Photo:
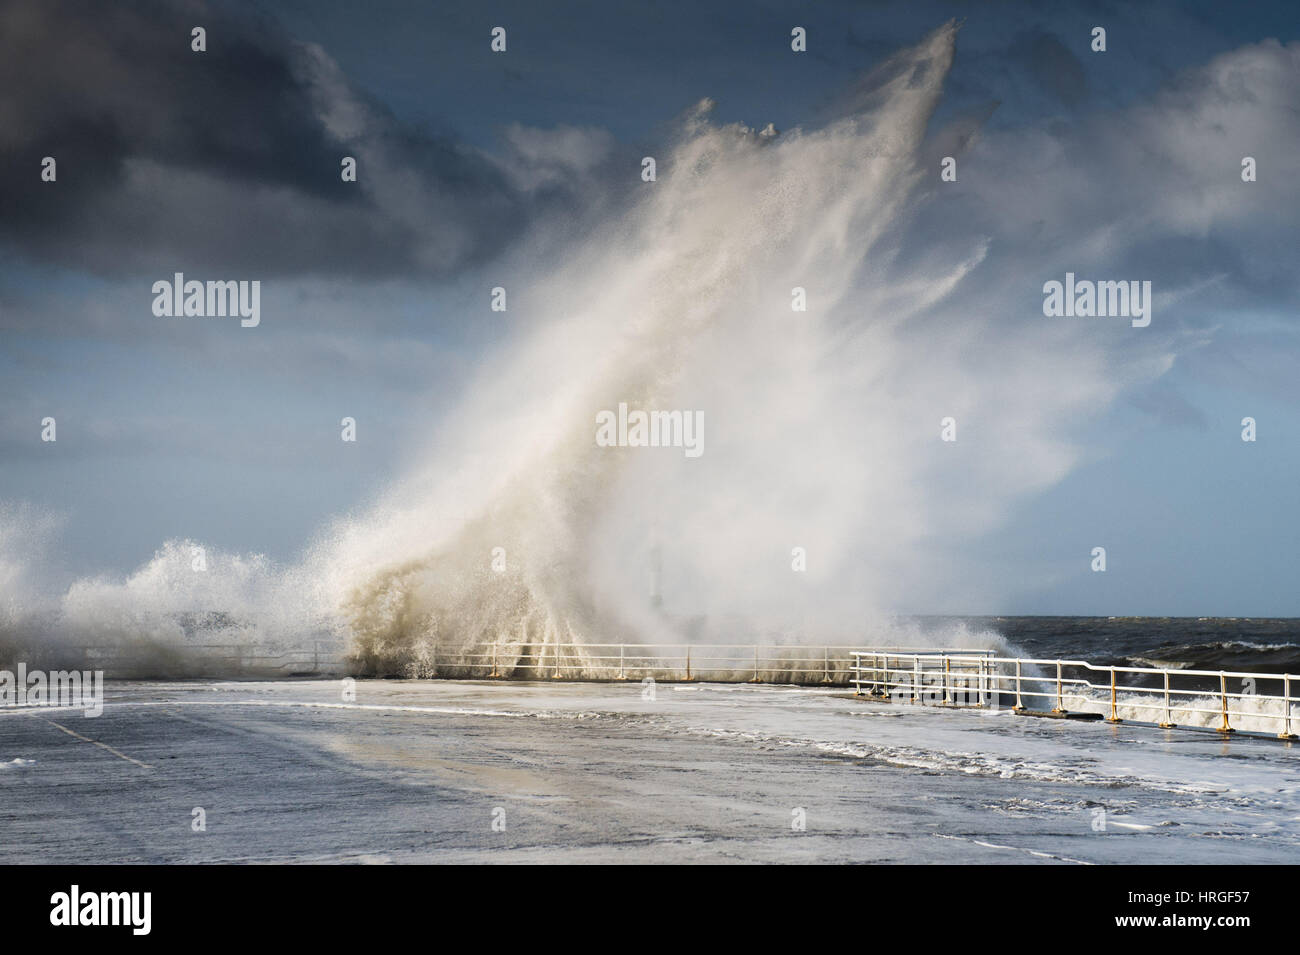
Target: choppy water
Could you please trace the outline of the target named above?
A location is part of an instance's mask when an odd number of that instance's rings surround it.
[[[1145,666],[1165,668],[1300,673],[1300,618],[1143,617],[1085,617],[1019,616],[1015,617],[921,618],[940,633],[961,618],[971,630],[992,630],[1004,636],[1009,644],[1032,657],[1079,659],[1105,666]]]

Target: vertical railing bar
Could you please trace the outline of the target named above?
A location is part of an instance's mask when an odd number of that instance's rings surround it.
[[[1170,703],[1170,675],[1168,670],[1163,670],[1163,702],[1164,712],[1163,719],[1159,726],[1166,729],[1176,727],[1172,722]]]
[[[1290,682],[1291,678],[1289,674],[1283,674],[1283,705],[1284,709],[1283,720],[1283,732],[1279,734],[1279,738],[1289,740],[1296,738],[1291,732],[1292,711]]]
[[[1236,731],[1229,724],[1226,684],[1226,674],[1220,670],[1221,718],[1222,722],[1217,731],[1224,734],[1230,734]]]
[[[1117,691],[1116,684],[1116,671],[1113,665],[1110,669],[1110,716],[1107,722],[1114,723],[1118,723],[1122,722],[1117,715],[1117,710],[1116,695]]]

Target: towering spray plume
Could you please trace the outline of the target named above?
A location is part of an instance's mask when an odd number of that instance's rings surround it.
[[[654,523],[676,546],[665,547],[669,560],[698,566],[692,576],[761,626],[805,624],[803,583],[792,579],[789,554],[796,545],[811,549],[814,562],[840,562],[864,541],[860,498],[871,490],[852,422],[874,411],[848,392],[880,371],[861,335],[871,302],[854,296],[864,262],[906,210],[922,177],[917,156],[953,55],[955,28],[950,24],[882,68],[841,118],[817,132],[793,131],[777,138],[736,125],[714,125],[707,99],[682,119],[676,142],[634,210],[574,250],[571,262],[530,297],[551,305],[535,336],[493,365],[460,415],[459,453],[449,462],[445,453],[344,534],[336,571],[356,652],[372,668],[392,670],[432,657],[435,647],[497,643],[505,656],[543,647],[656,636],[667,623],[644,605],[644,582]],[[707,452],[695,461],[659,449],[598,447],[593,439],[596,414],[621,403],[640,409],[700,409],[709,424]],[[791,289],[806,288],[809,311],[792,312]]]

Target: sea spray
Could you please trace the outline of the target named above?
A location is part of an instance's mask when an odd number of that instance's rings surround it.
[[[348,551],[363,537],[376,567],[357,567],[345,604],[355,649],[366,670],[397,671],[432,660],[435,645],[449,655],[467,646],[496,642],[499,657],[532,661],[587,642],[676,636],[661,614],[647,613],[639,574],[648,544],[644,521],[656,505],[685,511],[678,525],[690,534],[717,504],[749,497],[775,479],[781,508],[828,496],[824,480],[852,451],[827,449],[831,471],[786,481],[783,474],[737,468],[735,439],[705,483],[728,482],[716,501],[691,492],[690,479],[641,448],[614,454],[592,441],[593,412],[616,407],[691,407],[675,400],[713,377],[711,365],[734,348],[788,350],[798,361],[767,382],[737,362],[726,377],[747,395],[708,395],[738,437],[737,416],[747,403],[769,416],[787,388],[809,390],[812,416],[833,422],[853,412],[816,393],[831,340],[817,318],[792,320],[784,289],[815,279],[817,313],[828,317],[847,304],[861,265],[903,210],[920,177],[915,158],[952,56],[953,29],[949,26],[898,62],[865,111],[851,113],[822,130],[773,138],[741,126],[713,124],[708,100],[686,115],[658,180],[634,209],[575,253],[571,265],[541,282],[543,301],[553,297],[565,306],[541,321],[539,334],[486,372],[483,382],[461,412],[463,456],[479,461],[477,496],[454,498],[456,485],[433,474],[414,496],[398,491],[348,537]],[[852,545],[824,541],[838,520],[857,516],[850,499],[863,491],[854,468],[841,469],[842,486],[830,490],[831,501],[846,505],[838,518],[825,506],[805,530],[826,560]],[[765,455],[798,453],[806,420],[769,418],[774,432],[760,438]],[[750,586],[731,587],[746,570],[723,560],[706,571],[744,608]],[[771,533],[791,517],[768,508],[754,523]],[[762,628],[780,608],[749,604],[749,614]],[[505,571],[490,570],[487,555],[496,546],[507,554]],[[417,541],[387,531],[396,523],[426,531]],[[658,478],[639,503],[628,497],[651,473]],[[567,354],[556,354],[555,343],[584,343]],[[502,413],[502,392],[514,398]]]

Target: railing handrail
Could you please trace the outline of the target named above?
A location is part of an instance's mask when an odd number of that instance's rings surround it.
[[[1282,679],[1289,674],[1251,671],[1202,670],[1194,669],[1098,665],[1086,661],[1057,658],[1007,657],[991,657],[982,655],[983,651],[973,651],[962,649],[943,651],[951,658],[966,656],[983,659],[987,662],[1015,664],[1019,663],[1040,666],[1057,666],[1082,668],[1094,672],[1109,672],[1159,675],[1167,673],[1173,675],[1215,677],[1222,676],[1237,679]],[[895,654],[892,648],[868,648],[852,652],[854,656],[868,656],[888,652],[892,656],[906,657],[914,655],[914,651],[902,650]]]

